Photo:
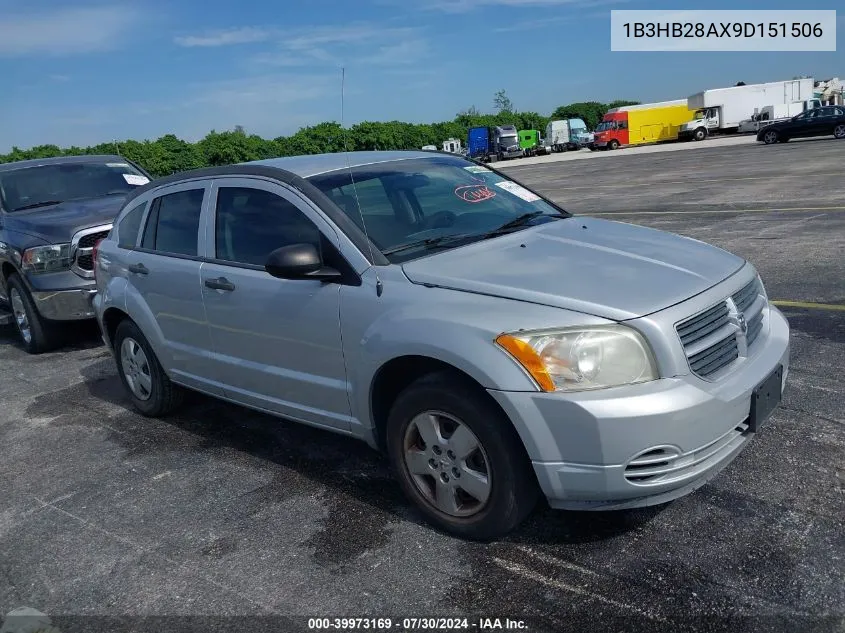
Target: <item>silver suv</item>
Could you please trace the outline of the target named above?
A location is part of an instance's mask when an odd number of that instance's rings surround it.
[[[666,502],[700,487],[735,458],[779,402],[789,366],[788,321],[770,304],[754,267],[741,258],[698,241],[632,225],[572,215],[502,174],[458,156],[428,152],[372,152],[284,158],[187,172],[140,187],[125,204],[109,236],[95,249],[96,315],[133,404],[146,416],[163,416],[175,407],[181,387],[360,439],[386,452],[404,491],[430,521],[458,535],[485,540],[509,532],[532,510],[541,492],[555,508],[595,510],[628,508]]]

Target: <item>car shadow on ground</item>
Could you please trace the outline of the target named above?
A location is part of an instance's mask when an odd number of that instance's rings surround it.
[[[80,321],[82,322],[62,323],[55,329],[56,344],[50,353],[59,353],[92,349],[104,345],[96,321]],[[0,350],[16,348],[23,354],[33,359],[49,358],[49,354],[39,355],[28,355],[24,350],[15,325],[11,324],[0,326]]]
[[[183,450],[221,454],[233,450],[261,460],[279,483],[278,494],[288,496],[297,488],[290,483],[294,479],[306,493],[320,493],[327,488],[332,496],[345,498],[390,522],[405,520],[421,525],[428,525],[405,497],[392,475],[386,458],[363,442],[334,433],[261,413],[187,390],[183,404],[175,413],[159,421],[168,427],[162,432],[160,424],[141,425],[118,376],[108,370],[107,365],[114,365],[113,358],[101,358],[81,371],[88,395],[124,408],[126,414],[109,420],[109,427],[124,424],[110,439],[121,445],[131,454]],[[521,543],[584,543],[609,539],[640,528],[660,512],[662,507],[630,511],[596,512],[570,512],[550,509],[544,500],[521,527],[504,540]]]

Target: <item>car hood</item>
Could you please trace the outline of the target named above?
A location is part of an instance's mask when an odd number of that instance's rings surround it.
[[[729,277],[745,264],[745,260],[723,250],[696,240],[652,229],[612,221],[579,216],[557,221],[405,263],[402,268],[411,282],[558,307],[616,320],[637,318],[671,306],[702,292]]]
[[[57,205],[10,213],[5,216],[5,224],[8,229],[38,237],[48,243],[62,243],[69,242],[76,231],[90,227],[112,223],[120,209],[127,194],[119,194],[95,199],[69,201]]]

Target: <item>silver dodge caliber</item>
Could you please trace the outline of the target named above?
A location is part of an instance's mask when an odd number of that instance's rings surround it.
[[[624,509],[667,502],[701,487],[735,458],[779,403],[788,372],[789,326],[782,314],[770,304],[756,269],[744,259],[696,240],[637,226],[569,214],[539,194],[496,171],[454,155],[426,152],[367,152],[283,158],[187,172],[152,182],[132,192],[108,236],[95,248],[96,316],[131,400],[144,416],[164,416],[177,405],[182,387],[282,417],[361,439],[386,453],[404,492],[433,524],[466,538],[491,539],[511,531],[534,507],[541,493],[554,508],[588,510]]]

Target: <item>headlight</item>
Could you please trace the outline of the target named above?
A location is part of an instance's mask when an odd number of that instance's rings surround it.
[[[499,336],[495,341],[526,369],[544,392],[591,390],[633,384],[655,380],[658,376],[652,353],[644,338],[633,329],[620,325],[610,325],[545,331],[507,333]]]
[[[22,268],[27,271],[34,273],[41,273],[56,272],[69,269],[71,264],[70,251],[70,244],[55,244],[57,245],[40,246],[27,249],[23,252],[22,261]]]

